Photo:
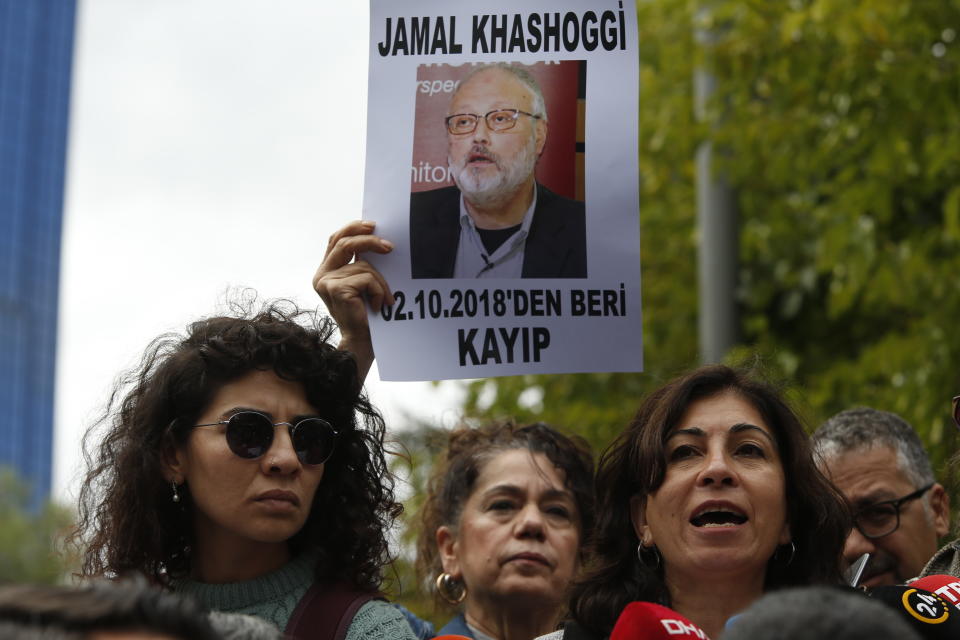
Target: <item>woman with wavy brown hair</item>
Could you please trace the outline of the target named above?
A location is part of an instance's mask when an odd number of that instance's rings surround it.
[[[433,587],[438,603],[457,613],[440,632],[479,639],[526,640],[555,628],[564,613],[569,587],[580,566],[584,540],[594,521],[591,453],[583,440],[569,437],[542,423],[519,426],[506,421],[477,428],[463,427],[450,433],[445,457],[433,475],[421,514],[417,564],[418,574]]]
[[[333,324],[286,302],[266,304],[261,310],[203,319],[190,325],[185,335],[164,334],[150,344],[139,367],[119,380],[105,418],[88,433],[86,442],[100,438],[95,454],[87,454],[89,471],[81,492],[79,525],[74,538],[87,543],[82,573],[89,576],[139,573],[177,592],[190,594],[212,610],[253,614],[269,620],[294,637],[335,637],[337,622],[350,640],[368,637],[408,639],[414,637],[402,616],[376,593],[388,555],[386,532],[402,509],[393,496],[393,481],[384,460],[382,418],[365,398],[354,357],[329,345]],[[330,631],[320,631],[320,618],[333,623]]]
[[[597,477],[597,521],[590,570],[573,588],[570,606],[572,620],[556,635],[566,640],[606,638],[623,610],[632,601],[652,602],[670,607],[698,625],[711,637],[718,638],[728,617],[744,609],[765,592],[788,586],[840,583],[841,552],[851,521],[842,495],[818,472],[803,425],[775,388],[745,371],[717,365],[701,367],[662,386],[644,399],[633,421],[601,457]]]

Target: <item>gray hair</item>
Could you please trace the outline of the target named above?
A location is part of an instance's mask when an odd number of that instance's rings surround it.
[[[511,74],[527,87],[533,93],[533,100],[532,111],[534,115],[539,115],[544,122],[548,120],[544,97],[538,82],[530,72],[522,66],[504,62],[498,62],[478,65],[471,69],[459,82],[456,89],[452,95],[451,100],[455,97],[461,87],[476,75],[489,70],[498,69]]]
[[[896,452],[900,468],[918,488],[936,481],[929,458],[920,439],[912,426],[896,414],[867,407],[860,407],[841,412],[830,418],[817,429],[812,438],[815,454],[824,459],[852,451],[880,446],[888,446]]]
[[[129,579],[118,581],[99,580],[76,588],[67,586],[16,584],[0,586],[0,637],[36,640],[73,640],[104,632],[117,632],[135,629],[177,639],[212,640],[219,638],[198,604],[186,597],[154,587],[142,576],[134,575]]]
[[[843,591],[837,588],[820,586],[779,590],[763,596],[740,615],[731,620],[723,635],[724,640],[820,640],[827,637],[836,640],[921,640],[921,638],[896,611],[859,593]]]

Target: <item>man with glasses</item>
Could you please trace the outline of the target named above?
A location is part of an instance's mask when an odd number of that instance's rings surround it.
[[[535,181],[535,166],[547,142],[548,120],[543,95],[535,79],[521,66],[500,63],[476,67],[464,78],[454,92],[444,122],[448,145],[448,165],[456,186],[411,194],[410,229],[412,276],[416,278],[583,278],[587,276],[584,203],[561,197]]]
[[[921,577],[942,574],[960,577],[960,538],[957,538],[940,549],[922,570]],[[952,401],[952,412],[954,423],[960,430],[960,396],[955,396]],[[956,468],[960,466],[960,450],[954,456],[950,464]]]
[[[859,408],[840,412],[819,427],[812,438],[821,468],[848,500],[854,513],[854,527],[847,538],[844,555],[847,562],[852,562],[866,552],[872,554],[861,578],[861,584],[872,587],[900,583],[917,576],[937,549],[939,538],[949,531],[949,497],[942,485],[936,482],[926,451],[913,428],[896,414],[869,408]]]

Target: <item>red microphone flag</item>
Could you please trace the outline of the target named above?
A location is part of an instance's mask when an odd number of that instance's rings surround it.
[[[705,632],[696,625],[678,613],[666,607],[648,602],[633,602],[626,606],[619,617],[611,634],[609,640],[710,640]]]

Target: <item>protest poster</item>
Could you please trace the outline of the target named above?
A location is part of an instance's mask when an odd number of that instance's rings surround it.
[[[642,349],[637,146],[638,122],[638,56],[635,5],[621,0],[554,0],[471,3],[430,0],[371,0],[371,19],[367,141],[363,217],[377,222],[376,233],[396,245],[390,255],[365,256],[385,275],[397,302],[371,317],[371,329],[381,380],[425,380],[544,373],[641,371]]]

